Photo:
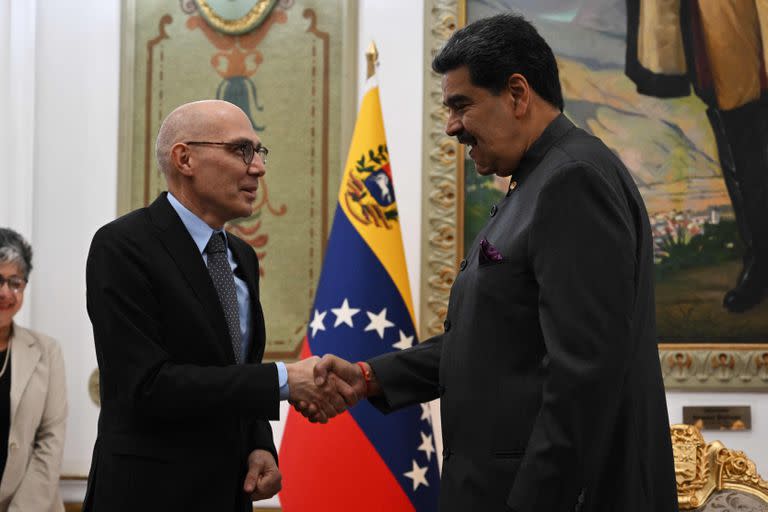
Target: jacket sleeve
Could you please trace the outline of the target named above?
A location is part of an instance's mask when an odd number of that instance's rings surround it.
[[[252,434],[250,451],[259,449],[271,452],[276,462],[278,462],[278,454],[274,442],[272,430],[270,423],[264,420],[255,420],[252,425]]]
[[[212,416],[243,415],[263,419],[279,419],[279,398],[277,368],[275,364],[211,365],[182,364],[173,360],[161,342],[164,336],[173,336],[173,328],[163,320],[165,313],[158,298],[160,285],[149,270],[153,253],[125,234],[114,229],[102,228],[94,237],[88,256],[86,274],[88,311],[93,327],[100,370],[103,402],[110,398],[121,406],[135,408],[137,413],[152,417],[177,420]],[[189,339],[189,344],[202,343],[206,340]]]
[[[376,378],[382,389],[384,395],[368,399],[370,403],[381,411],[387,413],[417,403],[429,402],[439,397],[439,391],[438,387],[440,358],[442,345],[442,336],[436,336],[406,350],[384,354],[368,361]]]
[[[611,183],[590,164],[568,164],[554,171],[540,193],[530,230],[529,255],[539,287],[538,307],[541,327],[549,360],[548,373],[543,385],[542,400],[524,456],[508,497],[508,504],[514,512],[573,511],[580,493],[595,473],[594,461],[600,459],[601,440],[608,436],[616,420],[627,365],[632,353],[631,322],[635,300],[636,236],[629,207],[619,183]]]
[[[31,510],[48,511],[63,507],[62,503],[55,504],[54,500],[59,499],[58,489],[62,458],[68,406],[67,401],[65,371],[62,353],[58,343],[50,343],[50,349],[48,354],[50,369],[42,417],[35,434],[31,457],[21,482],[8,505],[8,512],[23,512]]]

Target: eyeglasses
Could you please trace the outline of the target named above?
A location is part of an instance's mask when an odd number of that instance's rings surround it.
[[[251,141],[237,142],[219,142],[197,141],[189,141],[184,144],[191,145],[199,145],[222,146],[241,154],[244,162],[246,165],[250,166],[256,153],[258,154],[263,164],[266,165],[267,157],[269,150],[264,146],[260,144],[254,146]]]
[[[14,276],[7,278],[1,275],[0,276],[0,289],[7,284],[10,291],[14,293],[19,293],[23,291],[27,283],[26,279],[20,277]]]

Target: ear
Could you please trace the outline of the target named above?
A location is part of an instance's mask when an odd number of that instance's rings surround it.
[[[506,91],[510,96],[513,103],[513,108],[516,116],[520,117],[526,114],[531,101],[531,91],[530,86],[524,76],[518,73],[513,73],[507,80],[507,87]]]
[[[171,160],[173,165],[179,173],[185,176],[192,176],[194,173],[192,167],[192,155],[188,145],[179,142],[173,145],[171,149]]]

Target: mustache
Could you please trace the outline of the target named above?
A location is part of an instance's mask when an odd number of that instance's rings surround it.
[[[476,139],[471,135],[465,131],[464,131],[456,136],[459,143],[466,145],[476,145]]]

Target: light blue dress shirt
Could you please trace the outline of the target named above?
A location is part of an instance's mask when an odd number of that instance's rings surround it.
[[[169,202],[178,215],[197,246],[207,267],[207,256],[205,249],[212,235],[216,230],[212,228],[183,205],[169,192],[167,196]],[[251,345],[251,306],[247,283],[234,274],[234,278],[238,303],[241,338],[241,360],[245,361]],[[289,396],[287,370],[283,362],[277,362],[278,378],[280,400],[287,400]],[[238,268],[227,242],[227,258],[233,272]],[[227,237],[226,231],[222,231],[226,241]]]

